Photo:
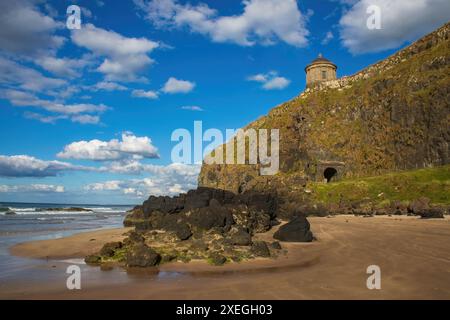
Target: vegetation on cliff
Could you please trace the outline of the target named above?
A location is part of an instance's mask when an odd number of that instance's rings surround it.
[[[278,128],[280,132],[280,172],[273,176],[260,176],[255,165],[203,165],[199,178],[199,185],[229,190],[237,193],[252,190],[274,190],[285,203],[284,210],[291,204],[310,200],[327,202],[337,198],[325,199],[320,195],[328,189],[347,185],[343,182],[350,179],[355,184],[356,179],[415,169],[442,166],[449,163],[450,125],[450,76],[450,25],[449,23],[388,58],[352,76],[330,81],[315,88],[308,89],[296,98],[275,108],[267,115],[250,124],[245,128]],[[312,199],[305,191],[310,183],[324,180],[324,171],[330,163],[340,164],[336,168],[343,183],[334,186],[316,186],[319,199]],[[405,189],[402,199],[414,200],[423,190],[410,184],[411,192]],[[432,201],[442,203],[442,195],[430,195]],[[392,188],[388,182],[380,192],[389,193]],[[376,180],[364,179],[361,183]]]

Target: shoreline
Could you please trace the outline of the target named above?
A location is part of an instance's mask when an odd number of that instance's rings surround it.
[[[54,298],[69,299],[266,299],[450,299],[450,242],[450,216],[443,219],[422,219],[404,216],[379,216],[368,218],[346,215],[329,218],[310,217],[311,228],[317,240],[310,243],[280,243],[289,252],[274,259],[259,258],[238,263],[228,263],[222,266],[213,266],[204,261],[171,262],[149,270],[133,270],[127,273],[121,266],[109,271],[102,271],[99,267],[83,266],[88,273],[89,281],[85,287],[77,292],[69,291],[63,286],[65,279],[64,271],[67,264],[60,266],[53,261],[47,266],[56,265],[51,271],[60,275],[61,283],[48,282],[46,278],[35,280],[42,286],[37,292],[19,285],[19,281],[6,284],[1,293],[0,298],[50,299]],[[80,233],[66,238],[21,243],[9,249],[12,254],[33,258],[81,258],[85,253],[93,251],[104,242],[112,241],[111,237],[121,238],[126,229],[120,228]],[[370,290],[366,289],[367,265],[379,265],[382,271],[382,290]],[[258,234],[257,238],[268,240],[277,229],[273,229],[267,233]],[[62,248],[67,248],[62,255]]]

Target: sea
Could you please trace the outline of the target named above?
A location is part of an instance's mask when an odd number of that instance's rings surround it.
[[[18,243],[37,240],[54,239],[69,236],[76,233],[111,228],[115,228],[123,226],[123,221],[127,211],[133,208],[133,205],[91,205],[69,204],[41,203],[28,203],[0,202],[0,283],[8,278],[15,277],[23,273],[24,269],[29,265],[28,259],[11,256],[8,248]],[[8,210],[14,212],[14,214],[7,214]],[[66,208],[73,208],[69,210],[63,210]]]

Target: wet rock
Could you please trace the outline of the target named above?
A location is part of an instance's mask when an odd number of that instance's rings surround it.
[[[256,256],[263,257],[270,257],[270,251],[265,241],[254,241],[252,244],[250,252]]]
[[[136,244],[130,248],[127,252],[126,257],[126,265],[129,267],[149,267],[157,265],[161,260],[161,256],[155,251],[151,248],[142,243]]]
[[[310,242],[313,240],[313,236],[310,230],[310,225],[306,217],[301,216],[297,216],[292,220],[288,223],[280,227],[278,231],[274,233],[274,238],[281,241],[294,242]]]
[[[141,232],[140,232],[133,230],[132,231],[128,233],[128,237],[124,240],[124,244],[127,245],[132,245],[135,243],[141,243],[145,242],[145,239]]]
[[[16,215],[16,212],[12,211],[13,210],[9,210],[5,212],[5,215]]]
[[[108,242],[110,243],[106,243],[102,248],[99,253],[101,256],[110,257],[114,256],[115,251],[118,249],[122,248],[122,242]]]

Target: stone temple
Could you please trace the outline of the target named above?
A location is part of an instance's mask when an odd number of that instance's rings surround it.
[[[306,75],[306,87],[310,88],[319,83],[327,81],[334,80],[337,78],[337,66],[329,60],[323,57],[320,53],[319,56],[308,65],[307,65],[305,69]]]

